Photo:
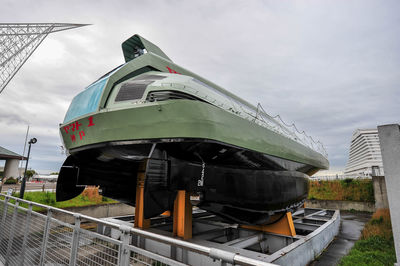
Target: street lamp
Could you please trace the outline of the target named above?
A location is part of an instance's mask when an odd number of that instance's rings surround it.
[[[37,139],[35,138],[33,138],[28,142],[29,146],[28,151],[26,164],[25,169],[24,176],[23,178],[21,187],[20,192],[20,198],[23,199],[26,183],[26,175],[29,159],[31,147],[31,144],[35,144],[37,141]]]

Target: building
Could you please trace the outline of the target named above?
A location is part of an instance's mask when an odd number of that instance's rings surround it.
[[[383,176],[384,172],[378,134],[378,129],[357,129],[353,134],[350,147],[349,157],[344,173],[346,175],[358,177]]]
[[[23,157],[23,156],[4,148],[0,146],[0,160],[6,160],[4,168],[3,178],[7,178],[11,177],[18,178],[20,175],[18,167],[20,160],[26,160],[26,157]]]

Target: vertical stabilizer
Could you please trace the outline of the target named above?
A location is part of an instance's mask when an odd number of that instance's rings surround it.
[[[170,61],[172,61],[159,47],[142,37],[136,34],[131,37],[122,43],[122,47],[124,56],[126,62],[128,62],[137,57],[145,53],[146,52],[150,52]]]

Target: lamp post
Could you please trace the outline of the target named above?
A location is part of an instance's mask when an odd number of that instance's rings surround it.
[[[26,175],[29,159],[31,148],[31,144],[35,144],[37,141],[37,139],[35,138],[33,138],[28,142],[29,146],[27,155],[27,159],[25,169],[24,176],[23,178],[21,187],[20,192],[20,198],[23,199],[26,183]]]

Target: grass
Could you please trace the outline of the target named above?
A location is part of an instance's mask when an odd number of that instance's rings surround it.
[[[374,194],[372,180],[345,179],[343,180],[332,180],[310,181],[308,199],[327,200],[357,201],[364,202],[374,202]]]
[[[118,202],[100,195],[97,187],[88,187],[78,196],[72,199],[67,201],[57,202],[56,200],[56,196],[54,192],[24,192],[24,199],[27,200],[54,207],[64,209],[70,207],[79,207],[86,206],[104,204],[114,203]],[[35,211],[43,211],[44,209],[40,207],[34,206],[33,209]],[[13,196],[19,197],[19,193],[14,193]],[[21,204],[22,207],[27,207],[27,204]]]
[[[392,265],[396,262],[396,258],[389,210],[385,209],[378,209],[373,215],[371,219],[364,228],[361,235],[361,239],[357,241],[347,256],[343,257],[339,265],[343,266],[364,265],[368,266],[383,265]]]

